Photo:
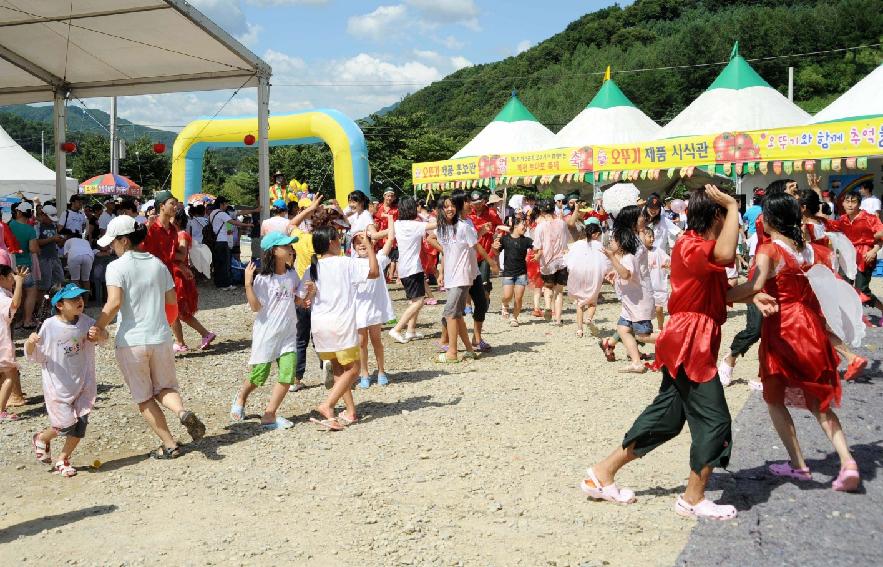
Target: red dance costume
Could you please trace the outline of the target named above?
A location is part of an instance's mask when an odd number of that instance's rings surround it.
[[[181,317],[187,319],[195,315],[198,309],[198,291],[195,278],[192,271],[189,266],[189,252],[192,246],[192,239],[185,229],[184,231],[178,231],[178,237],[186,243],[183,259],[175,262],[172,269],[172,274],[174,282],[179,312]]]
[[[833,232],[842,232],[853,244],[856,250],[856,262],[859,271],[865,271],[867,267],[864,256],[876,243],[875,235],[883,230],[883,224],[877,216],[869,214],[865,211],[861,211],[851,220],[846,213],[835,220],[831,220],[826,223],[827,228]]]
[[[717,374],[717,361],[721,338],[721,326],[726,320],[726,294],[729,287],[725,267],[714,263],[714,248],[717,241],[705,239],[695,231],[687,230],[676,242],[672,251],[670,284],[672,289],[668,304],[670,316],[656,342],[656,368],[665,367],[673,378],[677,376],[679,368],[683,367],[686,375],[692,382],[701,383],[711,381]]]
[[[758,246],[757,254],[769,256],[774,267],[779,266],[775,276],[768,279],[763,290],[778,301],[779,312],[763,319],[759,352],[761,380],[763,384],[763,397],[766,402],[807,409],[809,400],[817,401],[820,412],[839,406],[841,397],[840,378],[837,369],[839,359],[830,342],[820,304],[804,272],[816,264],[824,264],[816,244],[805,250],[806,258],[799,261],[792,252],[775,243]]]

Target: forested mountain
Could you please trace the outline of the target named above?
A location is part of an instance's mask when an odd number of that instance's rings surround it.
[[[372,176],[372,191],[378,196],[387,185],[410,191],[411,163],[449,158],[496,115],[514,89],[537,118],[555,132],[577,115],[600,87],[604,69],[610,64],[615,81],[633,102],[660,124],[665,124],[708,87],[725,64],[733,44],[738,39],[741,53],[772,86],[786,93],[788,66],[795,67],[795,103],[814,114],[883,62],[883,11],[879,0],[638,0],[626,8],[615,6],[585,15],[554,36],[520,54],[501,61],[463,69],[360,121],[368,142]],[[227,149],[207,153],[203,180],[205,191],[225,194],[238,202],[254,202],[257,194],[257,155],[253,149]],[[270,169],[307,182],[327,195],[334,194],[330,152],[324,146],[272,147]],[[76,176],[81,178],[106,171],[107,141],[96,135],[78,140],[82,149],[70,159]],[[145,150],[140,159],[128,162],[132,175],[143,175],[148,189],[168,178],[168,156],[151,156],[150,167],[143,161],[151,138],[159,142],[161,133],[145,130],[135,133]],[[78,108],[70,109],[71,129],[106,133]],[[107,124],[107,114],[90,110],[101,124]],[[0,106],[0,125],[10,121]],[[36,149],[39,153],[39,124],[36,130]],[[33,140],[34,131],[20,135]]]

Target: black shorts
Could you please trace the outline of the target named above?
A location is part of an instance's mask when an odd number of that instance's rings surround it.
[[[399,259],[399,251],[397,247],[391,250],[389,256],[390,261],[394,263],[398,261]]]
[[[425,297],[425,276],[423,272],[419,272],[400,279],[405,291],[407,300],[413,300]]]
[[[57,433],[62,436],[72,437],[81,439],[85,437],[85,434],[88,423],[88,414],[78,417],[76,423],[70,426],[61,429],[55,428]]]
[[[568,276],[568,272],[567,268],[563,268],[551,274],[547,275],[541,273],[541,278],[544,284],[551,285],[560,285],[564,286],[567,284]]]
[[[488,292],[492,290],[493,286],[492,281],[492,276],[489,262],[486,260],[481,260],[478,264],[480,274],[484,288]]]

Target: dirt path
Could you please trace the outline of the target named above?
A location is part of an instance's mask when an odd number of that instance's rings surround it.
[[[537,321],[512,330],[499,316],[496,292],[485,337],[496,348],[480,361],[442,368],[430,362],[432,339],[401,345],[385,340],[392,385],[355,393],[365,420],[343,433],[319,433],[307,421],[311,409],[325,394],[317,376],[315,356],[309,358],[307,390],[288,396],[281,413],[297,422],[292,430],[262,434],[256,421],[269,389],[257,392],[247,410],[251,417],[245,423],[230,425],[228,405],[245,373],[252,319],[241,292],[223,293],[204,286],[202,320],[223,337],[213,352],[191,354],[179,359],[178,370],[185,400],[206,420],[209,435],[178,461],[147,461],[144,454],[156,445],[121,383],[110,349],[99,352],[100,395],[87,434],[72,463],[82,469],[75,479],[59,479],[33,460],[29,436],[47,424],[41,404],[24,408],[25,420],[0,425],[0,478],[7,502],[0,512],[0,559],[31,564],[155,564],[182,565],[280,563],[335,565],[672,565],[694,525],[674,515],[670,505],[686,481],[687,433],[622,473],[620,483],[637,488],[640,504],[626,508],[588,502],[576,489],[585,467],[608,452],[658,388],[658,374],[622,375],[604,360],[595,340],[575,338],[573,325],[558,329]],[[40,393],[38,368],[25,363],[22,377],[27,393]],[[726,390],[735,416],[749,394],[744,382]],[[441,305],[423,310],[424,332],[435,338]],[[608,303],[599,308],[600,325],[612,328],[619,304]],[[744,319],[738,310],[725,328],[724,345],[742,327]],[[756,362],[738,366],[736,376],[744,379],[756,371]],[[404,308],[401,291],[393,293],[397,311]],[[98,470],[87,468],[96,458],[104,463]]]

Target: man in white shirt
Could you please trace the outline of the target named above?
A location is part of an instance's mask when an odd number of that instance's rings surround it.
[[[67,229],[79,234],[83,234],[87,224],[87,219],[82,210],[83,206],[80,195],[73,195],[70,199],[68,207],[61,216],[58,222],[58,226],[59,230]]]
[[[860,209],[865,211],[872,215],[880,217],[881,211],[881,199],[873,195],[873,181],[866,181],[860,186],[859,191],[862,198],[860,206]]]
[[[106,230],[108,225],[112,219],[116,217],[115,210],[115,202],[112,200],[108,200],[104,202],[105,209],[104,209],[99,217],[98,222],[98,227],[102,233]]]
[[[250,228],[251,224],[243,223],[231,217],[227,212],[230,206],[226,197],[220,196],[215,203],[219,208],[209,214],[209,221],[216,236],[216,241],[213,247],[213,270],[214,282],[217,288],[228,290],[236,289],[232,286],[231,250],[235,244],[235,227]]]

